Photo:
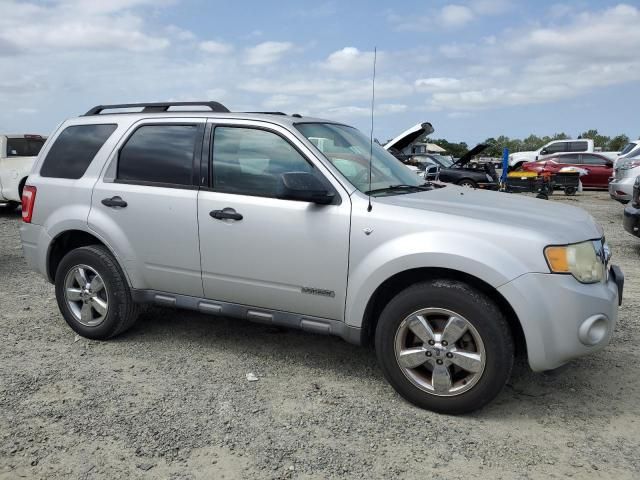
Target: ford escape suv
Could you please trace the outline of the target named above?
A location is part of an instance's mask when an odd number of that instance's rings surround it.
[[[373,343],[384,376],[404,398],[423,408],[450,413],[470,412],[493,400],[509,378],[516,349],[521,347],[534,371],[552,369],[582,355],[599,351],[610,341],[623,288],[623,272],[611,263],[602,228],[582,209],[515,196],[505,202],[504,194],[425,183],[395,158],[356,129],[336,122],[283,114],[230,112],[219,102],[96,106],[84,115],[63,122],[45,144],[24,187],[21,239],[28,264],[54,284],[59,308],[68,325],[81,336],[103,340],[122,333],[134,323],[140,304],[151,303],[339,336],[355,344]]]

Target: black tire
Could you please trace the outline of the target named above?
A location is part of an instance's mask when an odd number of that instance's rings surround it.
[[[457,185],[462,187],[477,188],[477,184],[473,180],[466,178],[457,182]]]
[[[624,205],[626,205],[631,201],[627,200],[617,200],[619,199],[615,200]]]
[[[571,196],[575,195],[577,190],[575,187],[571,186],[568,186],[564,188],[564,194],[567,196]]]
[[[546,200],[550,199],[549,198],[548,194],[544,193],[538,193],[536,196],[536,198]]]
[[[502,313],[492,301],[482,293],[462,282],[451,280],[433,280],[416,284],[406,289],[393,298],[384,309],[380,316],[375,333],[375,344],[378,361],[387,380],[400,395],[408,401],[419,407],[441,413],[454,414],[463,414],[479,409],[496,397],[509,379],[514,361],[514,342],[508,325]],[[475,329],[481,338],[485,349],[485,366],[477,382],[468,390],[454,396],[440,396],[419,388],[406,377],[396,359],[395,348],[396,334],[404,319],[423,308],[436,308],[449,310],[464,317]]]
[[[139,309],[137,304],[133,302],[126,278],[116,260],[106,247],[99,245],[92,245],[74,249],[65,255],[58,266],[55,276],[55,286],[57,302],[60,310],[68,325],[78,334],[86,338],[104,340],[115,336],[129,329],[136,321]],[[106,287],[106,295],[108,307],[104,320],[98,326],[86,326],[79,322],[71,311],[65,298],[65,279],[68,272],[78,265],[87,265],[96,271],[102,278]]]

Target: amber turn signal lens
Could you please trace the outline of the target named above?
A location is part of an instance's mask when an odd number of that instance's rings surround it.
[[[544,252],[547,260],[549,264],[551,271],[557,273],[569,273],[570,271],[569,264],[567,256],[567,247],[563,246],[551,246],[546,248]]]

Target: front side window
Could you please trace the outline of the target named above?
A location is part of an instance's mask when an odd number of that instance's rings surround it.
[[[556,162],[562,164],[581,164],[580,158],[580,154],[566,154],[568,155],[564,155],[558,156],[555,160]]]
[[[163,125],[145,125],[138,128],[131,136],[120,150],[118,162],[117,180],[127,182],[136,182],[169,185],[193,185],[192,177],[194,157],[199,129],[199,125]]]
[[[40,176],[47,177],[73,179],[78,179],[82,177],[98,152],[118,126],[114,124],[91,124],[87,125],[69,126],[57,137],[46,157],[40,172]]]
[[[550,154],[563,152],[567,150],[566,149],[567,143],[563,142],[556,142],[558,143],[553,143],[548,146],[544,148],[546,154]]]
[[[394,186],[406,186],[419,187],[425,182],[387,151],[374,142],[372,146],[369,138],[353,127],[342,125],[326,123],[299,123],[295,127],[319,149],[322,153],[352,185],[362,192],[374,191],[378,194],[385,195],[402,193],[403,191],[393,189]],[[369,182],[369,161],[371,155],[371,186]],[[411,193],[410,189],[403,192]]]
[[[44,144],[44,138],[29,138],[26,137],[22,138],[7,138],[7,157],[30,157],[37,156]]]
[[[214,129],[213,146],[213,157],[212,180],[213,188],[217,191],[237,194],[278,198],[282,190],[281,174],[296,172],[317,173],[312,165],[287,141],[275,133],[259,129],[220,126]]]

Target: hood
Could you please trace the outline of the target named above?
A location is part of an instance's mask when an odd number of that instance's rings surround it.
[[[450,185],[446,187],[430,191],[376,198],[376,202],[417,210],[422,210],[460,217],[461,222],[467,218],[494,224],[496,230],[504,227],[505,235],[509,235],[509,229],[529,230],[547,239],[549,244],[569,244],[602,237],[603,230],[586,211],[580,208],[518,195],[490,191],[466,189]],[[525,256],[528,248],[523,243],[522,251]]]
[[[433,126],[428,122],[424,122],[416,125],[403,132],[383,146],[386,150],[393,149],[402,150],[410,145],[423,135],[428,135],[434,131]]]
[[[478,144],[457,160],[452,166],[461,167],[467,164],[472,158],[488,148],[490,146],[487,144]]]

